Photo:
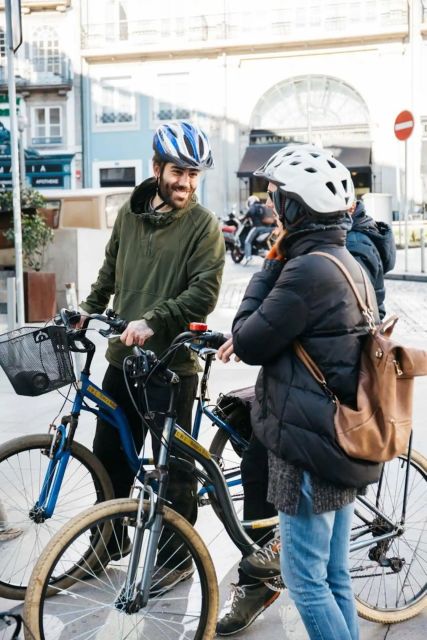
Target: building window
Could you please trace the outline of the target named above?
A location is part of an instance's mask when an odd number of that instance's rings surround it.
[[[136,182],[135,175],[136,174],[135,167],[113,167],[109,168],[100,168],[100,187],[118,187],[135,186]]]
[[[58,35],[55,29],[49,26],[45,26],[35,30],[32,43],[33,51],[32,61],[35,71],[39,73],[60,75],[61,71],[61,64]]]
[[[192,112],[189,106],[190,102],[190,81],[188,73],[176,73],[172,74],[161,74],[158,76],[157,91],[157,97],[154,107],[154,120],[158,121],[171,120],[179,120],[191,118]]]
[[[33,108],[32,129],[32,145],[45,145],[62,144],[62,128],[61,107],[52,106],[50,107],[37,107]]]
[[[132,84],[132,78],[128,77],[123,77],[119,78],[103,78],[95,86],[95,124],[98,126],[122,124],[136,124],[136,99],[135,95],[129,88]]]
[[[116,0],[108,0],[106,6],[106,39],[113,42],[119,40],[124,41],[128,40],[128,24],[126,3]]]

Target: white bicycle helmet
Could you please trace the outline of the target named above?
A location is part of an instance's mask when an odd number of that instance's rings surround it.
[[[275,154],[261,167],[253,173],[277,184],[280,190],[290,197],[302,203],[311,213],[321,216],[333,216],[348,210],[355,201],[354,187],[349,170],[329,152],[309,144],[296,145],[292,144],[281,149]]]
[[[204,131],[197,126],[185,121],[161,124],[156,131],[153,140],[153,149],[155,153],[155,158],[162,162],[171,162],[183,168],[193,168],[201,171],[207,169],[213,168],[213,160],[212,153],[209,141]]]

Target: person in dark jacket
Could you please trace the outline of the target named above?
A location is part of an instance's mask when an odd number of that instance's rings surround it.
[[[244,246],[244,251],[246,263],[248,263],[252,255],[252,245],[256,238],[263,233],[270,232],[275,225],[275,223],[267,208],[262,204],[257,196],[252,195],[248,198],[247,203],[248,209],[245,215],[245,219],[249,219],[252,224],[252,228],[250,228],[245,239]]]
[[[381,319],[385,316],[384,300],[385,296],[384,274],[394,268],[396,259],[396,249],[392,228],[384,222],[377,222],[367,215],[362,201],[357,201],[355,211],[352,217],[352,226],[347,235],[346,245],[348,249],[356,259],[366,270],[374,287]]]
[[[274,528],[253,529],[250,534],[254,541],[263,546],[259,551],[247,558],[239,569],[238,583],[232,587],[246,596],[234,601],[232,613],[225,616],[223,626],[228,630],[233,629],[236,633],[251,624],[265,608],[266,603],[271,604],[278,596],[264,584],[266,577],[273,578],[280,575],[280,538],[274,535]],[[381,318],[385,315],[384,299],[385,295],[384,273],[394,268],[396,253],[394,238],[390,226],[382,222],[377,222],[367,215],[363,203],[359,200],[354,206],[351,229],[347,233],[346,244],[347,248],[366,271],[374,288]],[[277,515],[275,508],[267,499],[268,489],[268,459],[267,450],[253,434],[250,443],[242,455],[241,474],[244,494],[243,515],[245,520],[263,519]],[[234,351],[231,337],[220,349],[217,356],[227,363]],[[267,260],[278,259],[276,244],[267,256]],[[266,205],[277,216],[272,200],[268,197]],[[279,219],[278,224],[280,229],[281,224]]]
[[[364,286],[360,267],[345,247],[346,235],[351,226],[349,210],[353,203],[354,193],[349,172],[328,153],[309,145],[282,149],[257,172],[269,180],[269,191],[287,232],[280,244],[280,254],[288,260],[267,260],[264,269],[252,278],[233,325],[233,344],[236,355],[249,364],[262,365],[256,388],[256,399],[251,413],[255,435],[269,450],[270,481],[268,498],[279,510],[282,546],[282,574],[311,638],[354,640],[358,637],[357,617],[348,569],[348,550],[353,504],[357,490],[378,479],[379,465],[348,458],[336,443],[333,424],[334,405],[293,352],[292,345],[297,337],[325,375],[329,386],[343,403],[355,405],[360,353],[366,334],[366,327],[353,294],[338,268],[323,257],[308,254],[316,250],[331,253],[344,263],[363,294]],[[250,596],[253,602],[257,599],[259,611],[253,618],[246,617],[246,626],[268,605],[267,594],[260,592],[260,587],[247,587],[236,594],[228,620],[226,615],[218,624],[217,633],[224,635],[235,633],[232,616],[234,601],[243,600],[258,588],[258,596]]]

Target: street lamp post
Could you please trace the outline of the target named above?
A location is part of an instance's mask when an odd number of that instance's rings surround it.
[[[19,154],[20,176],[20,180],[21,188],[24,188],[26,184],[26,170],[25,157],[24,136],[24,132],[28,124],[27,118],[23,114],[19,114],[18,117],[19,144]]]
[[[14,70],[14,56],[22,41],[21,18],[21,11],[20,0],[5,0],[6,21],[8,84],[10,115],[11,154],[12,176],[13,200],[15,265],[17,316],[18,324],[22,326],[25,322],[24,290],[23,277],[22,242],[21,212],[19,159],[18,148],[18,130],[16,106],[16,92]]]

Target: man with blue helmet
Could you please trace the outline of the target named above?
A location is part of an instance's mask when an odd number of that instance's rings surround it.
[[[81,308],[88,313],[103,312],[114,293],[114,310],[128,321],[128,327],[118,340],[110,340],[106,355],[109,365],[103,381],[103,388],[124,409],[132,429],[137,448],[142,446],[146,430],[128,394],[122,371],[123,360],[130,353],[132,345],[143,346],[159,354],[165,351],[175,336],[186,329],[191,321],[203,321],[214,308],[218,297],[224,261],[224,244],[215,215],[199,204],[195,194],[201,171],[214,167],[208,136],[198,127],[186,121],[160,125],[153,138],[153,176],[142,182],[119,211],[98,277]],[[98,420],[93,449],[106,468],[112,480],[116,497],[128,497],[133,480],[133,474],[127,464],[117,431],[105,422]],[[165,532],[160,543],[156,570],[153,576],[152,594],[160,593],[192,575],[193,567],[188,563],[185,550]],[[180,377],[181,381],[176,410],[178,423],[185,429],[191,430],[192,409],[197,387],[198,360],[182,348],[176,354],[170,366]],[[168,496],[174,508],[194,525],[197,515],[196,484],[192,474],[183,467],[172,463],[170,470]],[[130,552],[130,541],[124,526],[109,543],[110,559],[118,559]],[[150,384],[149,411],[164,411],[167,407],[168,389]],[[162,415],[151,421],[154,456],[158,455],[162,425]]]

